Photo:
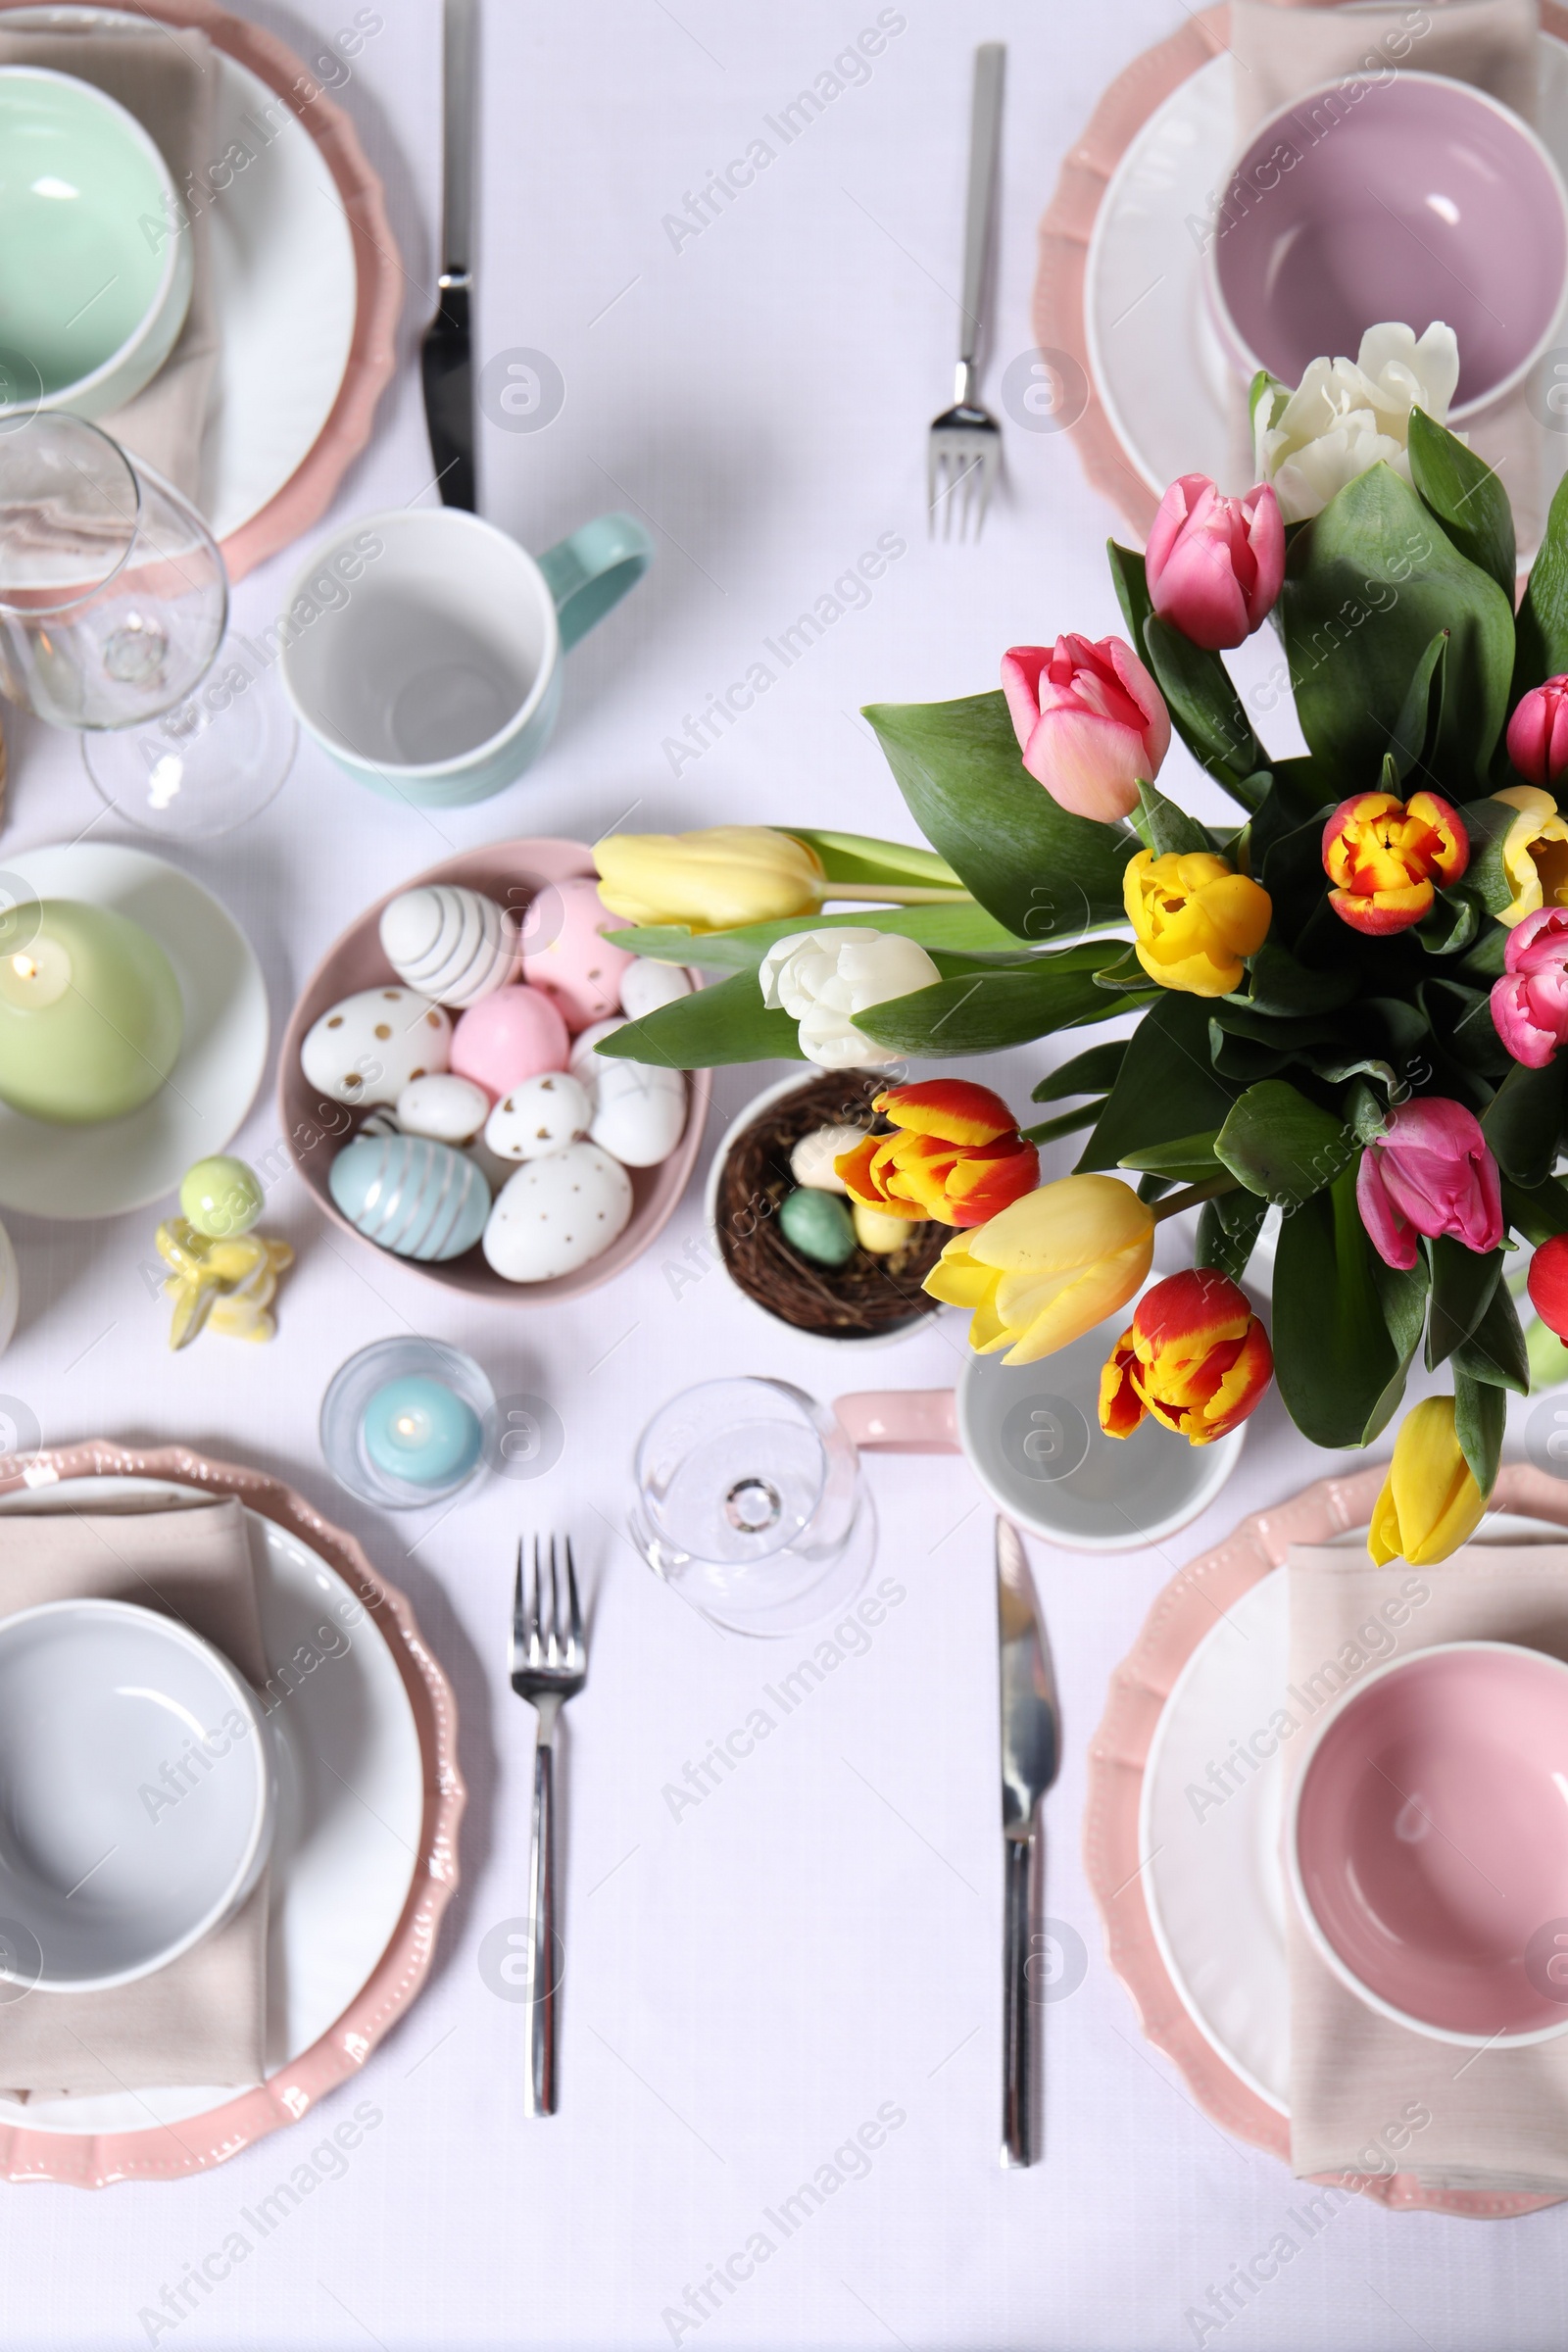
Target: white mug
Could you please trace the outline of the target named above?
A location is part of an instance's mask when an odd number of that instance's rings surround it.
[[[596,517],[536,560],[499,529],[463,509],[443,508],[382,512],[349,524],[297,574],[275,631],[283,684],[302,725],[349,774],[383,796],[429,808],[464,805],[491,797],[520,776],[544,749],[560,710],[562,655],[613,607],[646,570],[654,545],[640,521],[619,513]]]

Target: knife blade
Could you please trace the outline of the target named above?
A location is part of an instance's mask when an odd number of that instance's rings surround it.
[[[1040,1801],[1056,1778],[1060,1759],[1059,1708],[1051,1654],[1022,1541],[1014,1525],[999,1514],[996,1527],[1003,1816],[1004,1847],[1004,2083],[1002,2160],[1004,2167],[1023,2167],[1033,2163],[1032,2075],[1033,2035],[1027,1975]]]
[[[443,54],[443,229],[438,310],[421,343],[421,373],[430,448],[443,504],[471,511],[476,507],[475,455],[470,323],[472,189],[476,97],[476,0],[445,0]]]

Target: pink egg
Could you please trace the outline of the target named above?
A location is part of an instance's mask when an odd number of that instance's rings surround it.
[[[620,978],[633,957],[602,937],[603,932],[625,927],[623,919],[607,910],[592,878],[574,878],[546,886],[529,905],[523,927],[521,969],[525,983],[551,997],[573,1034],[618,1010]]]
[[[548,997],[526,985],[508,985],[478,1002],[463,1013],[453,1029],[449,1069],[483,1086],[494,1102],[533,1076],[567,1068],[568,1037],[562,1013]]]

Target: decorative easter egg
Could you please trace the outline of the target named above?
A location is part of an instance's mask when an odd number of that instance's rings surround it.
[[[540,1158],[560,1151],[587,1132],[593,1113],[593,1102],[587,1089],[569,1073],[552,1072],[528,1079],[502,1099],[491,1111],[485,1128],[485,1142],[493,1152],[509,1162]]]
[[[309,1085],[343,1103],[394,1105],[412,1080],[448,1067],[454,1029],[447,1013],[425,998],[404,988],[391,986],[363,991],[336,1004],[312,1026],[301,1047],[301,1066]]]
[[[515,1161],[504,1158],[492,1150],[481,1135],[464,1148],[465,1153],[478,1168],[492,1197],[498,1194],[514,1171]]]
[[[596,1098],[599,1075],[607,1065],[608,1057],[598,1055],[597,1048],[600,1041],[626,1026],[625,1020],[619,1016],[596,1022],[581,1032],[571,1041],[569,1064],[570,1073],[588,1089],[591,1098]]]
[[[413,1081],[397,1099],[396,1117],[398,1128],[404,1133],[457,1145],[466,1144],[482,1130],[490,1108],[488,1093],[469,1079],[449,1072],[427,1075]]]
[[[571,1273],[601,1254],[623,1232],[632,1211],[632,1187],[623,1167],[591,1142],[574,1142],[553,1155],[522,1163],[510,1178],[495,1202],[483,1234],[484,1254],[494,1271],[508,1281],[522,1283],[543,1281]]]
[[[779,1206],[779,1227],[786,1240],[802,1255],[815,1263],[831,1267],[843,1266],[856,1250],[856,1235],[849,1211],[838,1198],[820,1189],[803,1188],[786,1196]]]
[[[464,885],[422,885],[391,899],[380,916],[379,933],[383,952],[401,979],[436,1003],[458,1009],[466,1008],[513,980],[519,960],[517,915]]]
[[[834,1162],[837,1157],[853,1151],[864,1140],[865,1131],[850,1124],[824,1126],[798,1140],[790,1155],[790,1168],[797,1184],[803,1187],[844,1195],[848,1188],[835,1171]]]
[[[639,1018],[691,993],[692,984],[686,970],[677,965],[638,956],[629,962],[620,979],[620,1002],[622,1010],[628,1018]]]
[[[909,1237],[915,1221],[870,1207],[857,1200],[852,1205],[852,1219],[856,1239],[863,1249],[876,1255],[891,1255],[904,1246]]]
[[[215,1240],[247,1235],[263,1213],[266,1196],[256,1174],[244,1160],[227,1153],[212,1155],[197,1162],[188,1169],[179,1188],[180,1212],[199,1234]]]
[[[547,885],[530,904],[523,932],[521,971],[526,983],[550,996],[573,1033],[616,1011],[622,976],[634,958],[624,950],[608,943],[603,932],[623,927],[623,921],[605,907],[594,880],[584,876]]]
[[[357,1132],[362,1137],[391,1136],[403,1132],[392,1109],[382,1106],[369,1112],[363,1120]]]
[[[628,1060],[601,1057],[588,1132],[592,1141],[627,1166],[644,1167],[661,1163],[674,1150],[685,1128],[687,1105],[686,1082],[682,1072]]]
[[[490,1206],[489,1188],[474,1161],[446,1145],[429,1139],[400,1135],[376,1138],[358,1137],[336,1155],[329,1172],[329,1187],[336,1205],[361,1234],[396,1254],[427,1262],[454,1258],[470,1249],[483,1233]]]
[[[490,995],[462,1014],[452,1037],[451,1068],[484,1088],[494,1102],[529,1078],[547,1071],[564,1071],[568,1057],[568,1037],[563,1016],[551,1000],[527,985],[510,985]]]

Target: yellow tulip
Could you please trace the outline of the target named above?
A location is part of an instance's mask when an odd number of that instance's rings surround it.
[[[1492,798],[1520,811],[1502,839],[1501,858],[1504,874],[1513,895],[1510,905],[1496,918],[1510,929],[1544,905],[1568,906],[1568,823],[1558,811],[1554,797],[1539,787],[1525,784],[1501,790]]]
[[[1487,1501],[1460,1448],[1455,1428],[1455,1400],[1450,1395],[1423,1399],[1408,1412],[1398,1432],[1390,1470],[1372,1514],[1367,1549],[1377,1566],[1401,1556],[1413,1567],[1428,1566],[1444,1560],[1471,1538],[1483,1515]]]
[[[643,926],[677,924],[706,932],[816,912],[824,894],[824,868],[812,849],[784,832],[762,826],[725,826],[684,834],[612,835],[594,845],[603,904],[630,923]]]
[[[1025,1195],[981,1226],[962,1230],[949,1243],[923,1285],[938,1299],[971,1309],[970,1346],[982,1353],[1007,1348],[1006,1364],[1027,1364],[1059,1349],[1118,1310],[1141,1288],[1152,1263],[1154,1220],[1152,1209],[1129,1185],[1103,1174],[1073,1175]]]
[[[1267,934],[1272,912],[1270,897],[1254,880],[1234,871],[1227,859],[1210,853],[1153,855],[1147,850],[1139,852],[1124,868],[1124,905],[1135,934],[1135,952],[1146,972],[1161,986],[1205,997],[1225,996],[1239,987],[1244,973],[1243,958],[1257,952]]]

